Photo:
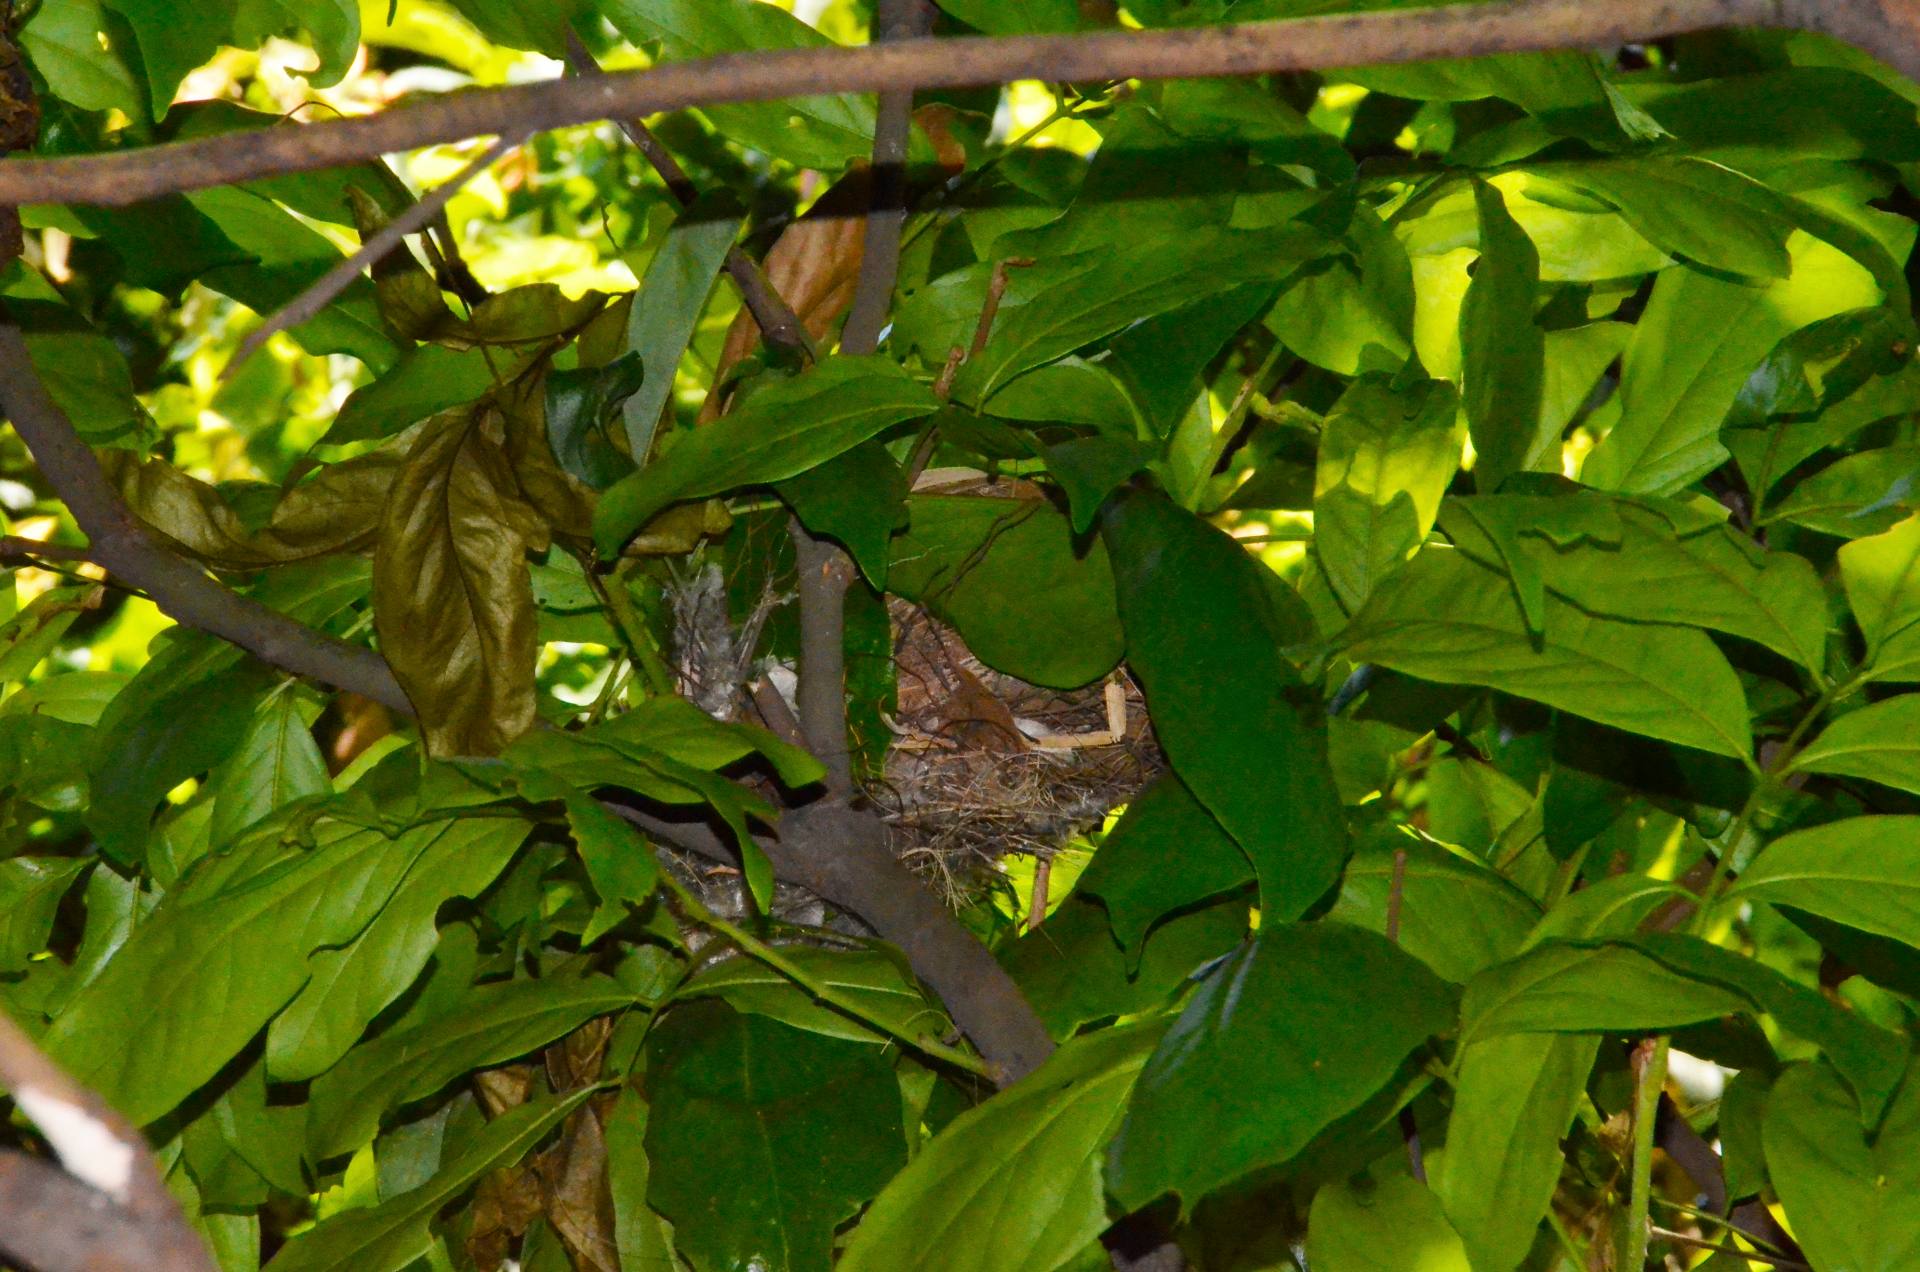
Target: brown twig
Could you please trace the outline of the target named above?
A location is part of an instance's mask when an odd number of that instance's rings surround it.
[[[530,134],[524,131],[502,135],[479,156],[374,233],[351,256],[344,258],[246,337],[220,373],[223,380],[233,377],[244,362],[275,334],[313,318],[361,276],[362,272],[399,247],[406,235],[422,230],[439,217],[453,196],[514,146],[524,141]]]
[[[723,265],[767,343],[788,349],[810,361],[817,360],[818,350],[802,322],[772,284],[760,264],[736,245],[727,252]],[[675,200],[684,207],[693,204],[700,191],[672,154],[638,117],[621,117],[616,123],[658,174]],[[598,77],[606,73],[573,31],[567,30],[565,58],[575,76]]]
[[[1210,27],[875,43],[861,47],[732,54],[582,80],[559,80],[454,94],[357,118],[255,132],[240,146],[229,137],[214,137],[114,153],[10,160],[0,166],[0,204],[55,203],[126,205],[170,193],[358,162],[373,156],[515,129],[541,130],[701,106],[831,93],[976,86],[1025,79],[1093,81],[1246,75],[1491,54],[1616,45],[1734,26],[1815,31],[1850,43],[1920,77],[1920,4],[1913,0],[1521,0],[1501,5],[1471,4]]]
[[[0,536],[0,560],[87,562],[91,559],[87,549],[51,544],[36,540],[15,536]]]
[[[95,1093],[70,1078],[11,1018],[0,1012],[0,1081],[21,1113],[40,1130],[65,1172],[24,1154],[0,1155],[0,1255],[48,1271],[137,1268],[166,1272],[213,1272],[215,1265],[169,1193],[143,1136]]]
[[[8,316],[0,321],[0,404],[43,475],[89,538],[88,556],[122,582],[145,590],[165,614],[185,626],[220,637],[273,666],[360,694],[411,716],[413,709],[385,661],[377,653],[310,628],[226,588],[191,563],[162,546],[115,494],[92,451],[80,440],[63,410],[53,401],[32,364],[20,331]]]

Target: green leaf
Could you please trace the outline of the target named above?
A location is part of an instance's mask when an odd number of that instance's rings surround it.
[[[562,0],[561,4],[548,0],[454,0],[454,6],[491,41],[511,48],[533,50],[555,58],[564,57],[569,20],[580,15],[585,7],[581,0]]]
[[[944,1013],[929,1001],[898,956],[883,948],[829,950],[796,945],[784,948],[783,955],[811,978],[862,1008],[861,1019],[816,1001],[790,977],[746,956],[727,959],[702,972],[676,990],[676,999],[718,998],[738,1012],[767,1016],[794,1028],[854,1042],[889,1045],[898,1036],[939,1038],[951,1027]],[[878,1021],[891,1027],[891,1033],[878,1033],[862,1020]]]
[[[1776,279],[1788,278],[1792,269],[1785,242],[1796,226],[1782,198],[1770,188],[1730,168],[1695,156],[1636,155],[1632,158],[1547,166],[1541,172],[1615,206],[1634,229],[1665,252],[1726,273]]]
[[[338,82],[350,70],[360,45],[360,11],[356,0],[238,0],[234,45],[253,49],[271,37],[303,32],[319,57],[320,66],[306,77],[314,87],[326,87]]]
[[[678,437],[672,449],[604,493],[595,517],[595,538],[603,554],[614,555],[634,533],[670,504],[793,477],[899,424],[934,413],[940,404],[930,391],[885,357],[835,357],[792,379],[769,386],[723,419]]]
[[[1460,463],[1460,441],[1455,428],[1458,400],[1452,386],[1442,381],[1420,381],[1403,389],[1386,375],[1363,376],[1350,386],[1324,420],[1315,476],[1315,551],[1343,604],[1351,611],[1360,608],[1381,578],[1398,568],[1414,553],[1434,524],[1442,497]]]
[[[313,847],[282,843],[287,827],[274,818],[219,856],[206,859],[140,925],[56,1019],[44,1040],[50,1053],[139,1125],[154,1120],[213,1077],[308,980],[311,951],[348,942],[371,921],[443,828],[420,827],[396,837],[327,820],[312,830]]]
[[[1802,1063],[1792,1066],[1776,1080],[1768,1097],[1762,1132],[1768,1173],[1798,1240],[1815,1266],[1874,1272],[1893,1272],[1913,1266],[1920,1257],[1920,1084],[1911,1068],[1869,1142],[1862,1110],[1828,1066]]]
[[[1170,1003],[1196,970],[1227,953],[1247,934],[1250,898],[1229,896],[1217,903],[1170,917],[1147,936],[1141,956],[1131,960],[1115,941],[1101,907],[1078,895],[1069,897],[1042,925],[999,952],[1000,958],[1049,1031],[1057,1039],[1067,1039],[1087,1023],[1135,1016]]]
[[[615,718],[580,732],[586,739],[623,746],[640,746],[685,766],[708,772],[721,770],[753,754],[765,759],[786,787],[798,789],[820,781],[825,771],[820,762],[800,747],[784,742],[758,726],[716,720],[682,697],[653,697]]]
[[[1246,852],[1259,879],[1263,912],[1271,922],[1299,916],[1333,884],[1346,850],[1345,826],[1327,756],[1323,712],[1305,698],[1305,686],[1277,649],[1276,624],[1261,566],[1231,538],[1157,494],[1136,492],[1104,513],[1102,533],[1114,561],[1116,589],[1128,643],[1129,665],[1143,685],[1157,736],[1176,774]]]
[[[634,44],[659,41],[666,60],[678,61],[735,53],[834,47],[832,42],[786,11],[751,0],[614,0],[605,6],[606,17]],[[874,101],[871,95],[842,94],[703,107],[719,135],[801,167],[836,172],[852,159],[869,156],[873,147]]]
[[[1076,0],[939,0],[940,7],[961,21],[986,34],[999,35],[1017,35],[1075,31],[1083,25]]]
[[[413,985],[427,965],[440,938],[435,919],[442,905],[454,897],[478,897],[508,865],[532,827],[519,819],[476,817],[447,822],[370,926],[344,947],[315,950],[309,960],[310,980],[269,1026],[265,1059],[275,1081],[299,1081],[320,1075],[343,1057],[377,1016]]]
[[[293,692],[281,692],[260,706],[239,745],[212,780],[215,801],[209,836],[215,846],[222,845],[274,810],[303,797],[332,792],[325,761],[300,713],[298,701]]]
[[[1096,436],[1071,440],[1046,448],[1045,456],[1048,470],[1067,494],[1073,530],[1078,535],[1090,530],[1106,500],[1132,477],[1146,468],[1152,459],[1151,449],[1130,437]]]
[[[1460,1238],[1449,1223],[1433,1193],[1421,1181],[1391,1171],[1376,1179],[1325,1184],[1315,1193],[1308,1220],[1307,1255],[1315,1272],[1371,1272],[1386,1268],[1418,1269],[1422,1272],[1474,1272]]]
[[[206,62],[228,40],[235,12],[234,0],[214,0],[183,7],[151,0],[108,0],[108,8],[123,15],[133,30],[145,69],[151,100],[151,118],[163,119],[180,83],[189,72]]]
[[[0,862],[0,976],[23,971],[33,957],[46,949],[58,905],[90,863],[85,857],[67,858],[18,856]]]
[[[430,1096],[461,1075],[520,1057],[569,1032],[592,1018],[632,1007],[634,995],[606,976],[571,979],[523,980],[478,986],[460,999],[451,1014],[385,1034],[352,1050],[339,1064],[316,1079],[311,1086],[309,1155],[318,1162],[354,1150],[371,1141],[384,1114],[409,1102]]]
[[[515,1164],[596,1092],[590,1087],[570,1094],[542,1097],[514,1107],[486,1124],[454,1159],[442,1165],[426,1183],[372,1207],[346,1210],[293,1237],[267,1265],[273,1272],[328,1272],[351,1267],[357,1272],[399,1272],[427,1256],[437,1243],[431,1227],[438,1214],[489,1172]]]
[[[578,854],[602,903],[580,938],[582,946],[591,944],[625,917],[629,906],[647,901],[658,885],[659,865],[650,845],[631,827],[592,798],[570,791],[563,802]]]
[[[1920,878],[1914,875],[1910,846],[1920,829],[1920,816],[1861,816],[1785,835],[1764,848],[1726,895],[1730,904],[1761,901],[1783,904],[1920,948]],[[1876,710],[1869,708],[1839,720],[1835,728]],[[1887,705],[1911,701],[1905,697]]]
[[[645,1198],[653,1167],[646,1153],[644,1138],[650,1112],[638,1088],[630,1086],[622,1092],[604,1127],[608,1181],[621,1272],[679,1272],[679,1263],[673,1252],[671,1227],[646,1205]]]
[[[1848,601],[1866,640],[1867,655],[1862,667],[1869,679],[1901,681],[1920,680],[1920,517],[1911,517],[1881,534],[1860,538],[1842,546],[1837,555]]]
[[[65,412],[82,438],[93,445],[137,445],[153,426],[148,414],[135,395],[130,368],[119,348],[65,304],[44,280],[17,264],[1,277],[9,314],[21,330],[30,358],[55,403]]]
[[[1522,1262],[1549,1207],[1564,1164],[1560,1145],[1584,1099],[1587,1080],[1601,1041],[1598,1036],[1515,1033],[1469,1043],[1457,1050],[1454,1065],[1457,1076],[1444,1156],[1432,1184],[1446,1214],[1472,1255],[1472,1266],[1481,1272],[1509,1272]]]
[[[1137,321],[1176,309],[1245,283],[1278,281],[1304,262],[1324,253],[1330,244],[1316,232],[1300,225],[1279,230],[1254,232],[1202,229],[1174,242],[1153,238],[1043,259],[1037,266],[1019,271],[1008,296],[1024,303],[1002,306],[986,349],[968,361],[954,385],[954,400],[964,403],[983,403],[1014,376],[1072,352]]]
[[[1865,451],[1841,459],[1797,484],[1783,500],[1766,510],[1764,524],[1785,521],[1846,539],[1885,533],[1920,507],[1914,491],[1920,478],[1920,446],[1903,445]]]
[[[231,240],[218,225],[184,196],[174,193],[142,204],[138,209],[90,207],[75,212],[76,217],[120,258],[128,282],[176,297],[187,284],[223,266],[254,264],[256,256]]]
[[[647,376],[622,408],[629,455],[642,466],[647,462],[662,415],[672,400],[677,371],[722,266],[738,235],[745,211],[728,191],[707,192],[679,213],[647,265],[628,319],[626,350],[638,354]]]
[[[384,655],[420,716],[428,751],[437,756],[494,754],[534,724],[535,620],[526,553],[544,548],[545,532],[520,494],[507,452],[482,429],[483,412],[459,410],[434,418],[419,435],[389,493],[380,525],[374,563],[374,613]]]
[[[120,110],[130,118],[139,120],[147,115],[148,97],[132,64],[137,50],[123,28],[110,23],[100,0],[43,0],[19,31],[19,45],[54,96],[87,111]]]
[[[755,1266],[811,1272],[829,1267],[834,1229],[876,1193],[906,1162],[900,1094],[882,1050],[791,1028],[761,1015],[741,1015],[715,1002],[676,1007],[648,1035],[646,1084],[652,1107],[645,1142],[650,1159],[678,1167],[654,1171],[649,1183],[649,1202],[675,1224],[676,1246],[699,1270]]]
[[[1123,816],[1106,837],[1076,886],[1080,892],[1099,897],[1107,909],[1112,931],[1132,965],[1137,963],[1148,932],[1165,916],[1234,891],[1254,881],[1248,857],[1178,777],[1170,773],[1161,776],[1131,800]]]
[[[1647,952],[1624,943],[1542,942],[1510,961],[1485,970],[1468,984],[1461,1005],[1461,1044],[1465,1046],[1506,1035],[1558,1031],[1595,1032],[1666,1030],[1749,1009],[1750,1001],[1737,990],[1673,970]]]
[[[1794,257],[1791,278],[1755,287],[1680,266],[1661,273],[1624,359],[1620,389],[1622,418],[1587,458],[1580,475],[1590,486],[1633,493],[1669,494],[1710,471],[1728,456],[1717,437],[1722,423],[1754,369],[1791,332],[1833,314],[1877,304],[1882,296],[1870,273],[1834,247],[1797,231],[1789,245]]]
[[[1505,495],[1448,500],[1440,522],[1457,547],[1484,565],[1508,572],[1534,632],[1540,631],[1546,589],[1592,615],[1640,622],[1685,624],[1751,639],[1817,673],[1824,670],[1827,628],[1825,592],[1815,569],[1803,558],[1786,552],[1768,552],[1715,516],[1678,501],[1617,499],[1583,492],[1569,497]]]
[[[495,371],[508,380],[524,367],[515,351],[484,350],[477,347],[461,350],[426,343],[405,352],[391,369],[347,397],[322,441],[329,445],[374,440],[390,436],[445,410],[475,401],[495,386]]]
[[[1398,943],[1448,982],[1464,983],[1479,971],[1516,953],[1540,916],[1539,907],[1519,889],[1484,864],[1429,841],[1395,833],[1391,845],[1378,843],[1356,852],[1343,874],[1339,896],[1326,918],[1385,933],[1397,890]],[[1396,870],[1396,855],[1405,854],[1404,864]]]
[[[1078,542],[1066,517],[1047,501],[919,495],[908,498],[908,528],[894,539],[887,575],[889,590],[921,605],[957,630],[978,659],[994,669],[1049,688],[1075,689],[1108,674],[1120,659],[1123,644],[1107,550],[1101,542]]]
[[[904,518],[908,490],[905,472],[880,443],[869,441],[779,484],[776,491],[812,533],[828,537],[845,546],[874,590],[885,589],[892,533]]]
[[[1341,924],[1270,923],[1249,944],[1209,974],[1142,1072],[1108,1160],[1107,1189],[1130,1211],[1172,1190],[1188,1208],[1209,1192],[1264,1166],[1288,1160],[1327,1124],[1358,1107],[1388,1081],[1412,1048],[1451,1025],[1451,993],[1423,965],[1375,934]]]
[[[1460,332],[1464,375],[1463,403],[1476,453],[1475,481],[1480,490],[1494,491],[1506,477],[1528,466],[1544,396],[1546,337],[1534,320],[1540,281],[1539,253],[1508,211],[1499,189],[1476,180],[1474,190],[1480,221],[1480,257],[1461,307]]]
[[[633,462],[613,444],[610,431],[614,418],[645,382],[640,356],[630,352],[601,367],[549,371],[545,379],[544,423],[550,451],[566,475],[594,490],[603,489],[633,470]]]
[[[1357,663],[1374,662],[1425,679],[1485,686],[1539,701],[1629,731],[1736,758],[1747,756],[1751,732],[1744,692],[1725,658],[1706,635],[1685,629],[1602,620],[1549,596],[1545,603],[1542,638],[1535,644],[1501,577],[1458,553],[1429,547],[1362,611],[1342,638],[1346,656]]]
[[[1063,1267],[1108,1224],[1102,1184],[1103,1150],[1138,1075],[1160,1037],[1163,1025],[1150,1022],[1099,1031],[1066,1043],[1037,1070],[988,1102],[959,1115],[881,1191],[849,1242],[838,1266],[848,1272],[1010,1272],[1016,1269]]]

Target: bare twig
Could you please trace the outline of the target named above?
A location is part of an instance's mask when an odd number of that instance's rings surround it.
[[[560,80],[460,93],[363,117],[253,132],[242,146],[225,135],[115,153],[11,160],[0,165],[0,203],[130,204],[169,193],[334,166],[482,134],[546,129],[708,105],[829,93],[974,86],[1024,79],[1071,81],[1247,75],[1499,53],[1614,45],[1733,26],[1807,30],[1843,39],[1912,75],[1920,75],[1920,5],[1914,0],[1520,0],[1504,5],[1473,4],[1224,26],[1056,35],[880,42],[861,47],[732,54],[582,80]]]
[[[357,693],[411,716],[412,708],[386,663],[376,652],[321,633],[226,588],[191,563],[167,549],[131,514],[112,489],[91,450],[78,437],[63,410],[51,398],[31,362],[22,335],[9,317],[0,321],[0,403],[41,472],[89,538],[88,556],[124,583],[146,590],[162,611],[181,624],[220,637],[276,667]]]
[[[9,1017],[0,1012],[0,1081],[20,1111],[38,1128],[64,1167],[64,1173],[23,1154],[0,1155],[0,1255],[44,1270],[144,1268],[164,1272],[211,1272],[216,1267],[165,1187],[157,1165],[141,1133],[95,1094],[72,1079]]]
[[[452,196],[530,134],[523,131],[502,136],[450,179],[440,184],[364,241],[357,251],[338,263],[246,337],[222,371],[221,379],[230,378],[271,336],[314,317],[359,278],[364,270],[380,261],[401,245],[405,236],[425,228],[440,216]]]
[[[817,359],[818,350],[802,322],[772,284],[759,264],[737,245],[729,250],[722,263],[767,343],[789,349],[811,361]],[[678,203],[684,207],[692,204],[700,194],[697,186],[643,121],[636,117],[621,117],[616,123],[654,169]],[[577,76],[598,77],[606,73],[576,34],[568,29],[565,52],[567,64]]]
[[[88,562],[91,557],[86,549],[46,543],[41,541],[15,536],[0,536],[0,560]]]

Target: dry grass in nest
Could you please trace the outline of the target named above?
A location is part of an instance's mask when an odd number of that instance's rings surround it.
[[[972,656],[957,635],[915,605],[892,601],[900,709],[892,722],[897,736],[882,778],[869,783],[865,792],[892,829],[896,855],[958,907],[973,899],[1003,856],[1018,852],[1048,859],[1071,838],[1097,825],[1111,809],[1126,802],[1164,767],[1138,688],[1123,673],[1071,693],[1045,689],[989,669]],[[1110,730],[1109,683],[1124,709],[1124,729]]]

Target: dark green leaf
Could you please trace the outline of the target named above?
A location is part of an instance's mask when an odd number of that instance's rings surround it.
[[[325,761],[299,711],[298,699],[292,692],[282,692],[261,705],[240,744],[212,780],[214,805],[209,835],[213,846],[222,845],[269,813],[300,798],[331,792]]]
[[[625,400],[622,410],[629,455],[643,466],[649,456],[662,415],[672,401],[677,371],[713,285],[738,233],[745,212],[729,192],[705,193],[680,213],[649,261],[628,319],[625,349],[638,355],[647,373],[637,392]]]
[[[1533,320],[1540,280],[1539,253],[1513,218],[1497,188],[1476,180],[1474,191],[1479,214],[1481,254],[1462,305],[1460,337],[1464,364],[1464,405],[1477,457],[1475,471],[1477,488],[1492,492],[1508,476],[1528,466],[1543,400],[1545,371],[1545,335]]]
[[[632,470],[633,462],[613,445],[610,428],[623,406],[645,384],[640,356],[629,353],[601,367],[550,371],[546,378],[544,412],[548,443],[556,460],[568,475],[594,489],[604,489]]]
[[[595,537],[603,554],[614,554],[653,517],[672,503],[793,477],[901,423],[933,413],[940,405],[929,389],[909,377],[897,364],[880,357],[828,359],[802,375],[766,388],[721,420],[677,438],[674,448],[605,492],[595,518]]]
[[[833,1230],[879,1190],[907,1159],[899,1092],[886,1057],[878,1048],[790,1028],[761,1015],[741,1015],[715,1002],[676,1007],[648,1036],[647,1088],[652,1108],[646,1134],[648,1156],[662,1165],[649,1179],[649,1201],[675,1224],[676,1245],[700,1270],[754,1266],[823,1272],[830,1265]]]
[[[1316,703],[1303,703],[1304,685],[1276,648],[1274,616],[1261,566],[1230,538],[1157,494],[1138,492],[1108,508],[1102,533],[1115,563],[1116,589],[1127,636],[1129,665],[1143,684],[1158,738],[1177,775],[1247,853],[1260,882],[1262,911],[1270,921],[1297,917],[1333,883],[1346,850],[1344,821],[1327,759],[1323,714]]]
[[[1333,1119],[1353,1110],[1385,1084],[1415,1046],[1449,1026],[1453,1015],[1450,992],[1425,967],[1378,936],[1341,924],[1271,924],[1206,978],[1141,1075],[1108,1161],[1107,1188],[1129,1210],[1172,1190],[1189,1207],[1207,1193],[1265,1165],[1286,1161]]]
[[[24,970],[33,956],[45,951],[58,906],[89,863],[85,857],[63,858],[19,856],[0,862],[0,974],[9,975]]]
[[[1517,951],[1540,916],[1538,906],[1515,886],[1482,863],[1432,842],[1394,833],[1392,844],[1376,843],[1357,852],[1343,873],[1339,897],[1326,917],[1385,934],[1390,906],[1398,906],[1398,943],[1444,979],[1458,984]]]
[[[1866,1123],[1873,1124],[1829,1067],[1805,1063],[1792,1066],[1775,1081],[1768,1097],[1763,1132],[1767,1170],[1795,1234],[1814,1266],[1886,1272],[1909,1268],[1920,1255],[1920,1083],[1911,1067],[1869,1143]]]
[[[372,440],[392,435],[446,409],[474,401],[495,386],[495,371],[508,379],[521,368],[515,353],[471,348],[459,351],[428,343],[407,351],[391,370],[349,395],[322,441],[332,444]]]
[[[845,546],[867,580],[877,590],[885,588],[892,532],[905,517],[904,502],[908,493],[906,473],[879,442],[867,442],[777,485],[778,493],[812,533],[830,538]]]
[[[1134,797],[1114,829],[1108,833],[1077,886],[1080,891],[1099,897],[1106,906],[1111,927],[1131,965],[1136,963],[1149,930],[1165,916],[1248,885],[1255,879],[1247,856],[1177,776],[1166,773]]]
[[[1765,522],[1786,521],[1849,540],[1884,533],[1920,507],[1914,491],[1920,475],[1920,446],[1903,445],[1871,450],[1845,457],[1795,486],[1785,498],[1765,512]]]
[[[1920,817],[1864,816],[1789,834],[1768,845],[1743,873],[1727,898],[1780,903],[1920,948],[1920,878],[1914,873],[1912,847],[1920,830]],[[1840,720],[1834,729],[1878,709],[1869,708]],[[1849,771],[1844,765],[1837,770],[1810,764],[1812,771]]]
[[[899,1036],[940,1038],[951,1028],[945,1014],[928,1000],[898,956],[885,949],[827,950],[791,945],[782,954],[811,977],[862,1009],[861,1019],[819,1002],[792,979],[746,956],[728,959],[695,976],[676,991],[676,998],[718,997],[738,1012],[767,1016],[798,1029],[850,1041],[889,1045]],[[879,1021],[892,1027],[893,1034],[881,1034],[862,1021]]]
[[[1106,500],[1132,477],[1146,468],[1153,456],[1147,445],[1127,437],[1113,436],[1095,436],[1067,441],[1047,448],[1045,454],[1048,470],[1067,494],[1074,533],[1083,535],[1091,528]]]

